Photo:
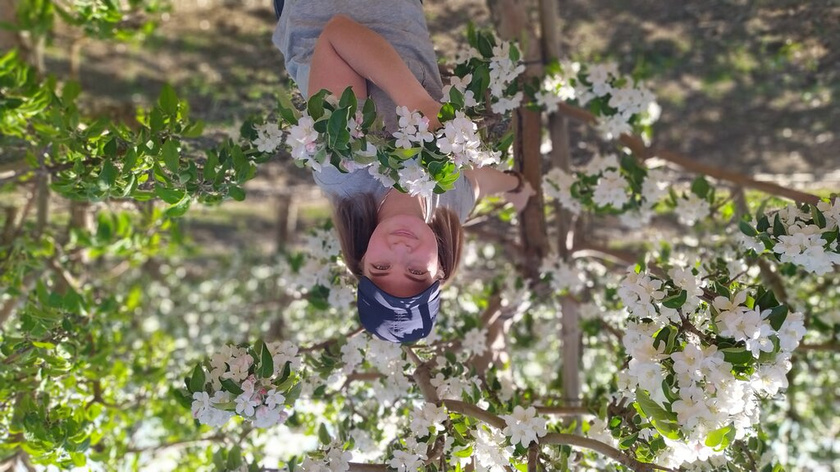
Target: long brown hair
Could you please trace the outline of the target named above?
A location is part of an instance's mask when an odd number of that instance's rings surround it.
[[[378,223],[378,204],[372,193],[358,194],[352,198],[339,200],[335,205],[333,216],[333,222],[339,234],[339,239],[345,263],[353,275],[359,279],[362,275],[362,259],[367,250],[369,241]],[[441,206],[437,208],[429,225],[437,239],[439,264],[443,273],[441,279],[444,284],[452,278],[459,266],[464,236],[463,228],[458,217],[453,210]]]

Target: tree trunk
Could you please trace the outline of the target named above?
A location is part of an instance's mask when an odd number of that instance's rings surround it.
[[[516,165],[535,190],[537,195],[532,197],[521,215],[520,232],[524,251],[524,264],[522,268],[526,276],[533,280],[538,278],[542,259],[548,252],[548,243],[545,219],[543,210],[544,204],[541,189],[542,171],[540,147],[541,141],[541,113],[526,109],[524,105],[514,112],[513,125],[515,133],[514,154]],[[542,76],[542,57],[540,44],[529,21],[529,16],[534,3],[529,0],[488,0],[488,5],[501,38],[507,40],[517,40],[526,66],[524,78]]]
[[[294,234],[296,229],[298,216],[298,203],[296,198],[290,194],[282,194],[278,196],[277,205],[276,250],[278,253],[284,251],[287,245],[290,241],[290,235]]]
[[[563,355],[562,372],[563,398],[567,406],[580,406],[580,364],[582,357],[582,334],[580,324],[580,313],[578,303],[570,297],[565,297],[561,302],[562,325],[561,332]],[[558,33],[559,14],[557,0],[540,0],[540,12],[543,52],[546,61],[559,59],[561,55]],[[567,118],[558,113],[551,113],[549,117],[549,130],[552,144],[551,161],[553,166],[568,172],[570,168],[570,144]],[[570,253],[573,242],[570,237],[572,216],[570,212],[564,210],[556,203],[555,208],[558,232],[557,245],[558,255],[566,261],[570,263]]]
[[[20,38],[17,32],[1,28],[0,29],[0,55],[12,49],[20,47]],[[16,22],[16,0],[0,0],[0,22],[15,24]]]

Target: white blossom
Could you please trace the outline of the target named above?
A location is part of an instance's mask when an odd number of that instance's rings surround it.
[[[267,123],[263,125],[255,125],[254,127],[257,132],[258,136],[253,142],[257,147],[260,152],[272,152],[283,143],[283,133],[275,123]]]
[[[519,405],[515,405],[512,414],[499,416],[505,420],[506,426],[503,431],[506,436],[510,437],[511,444],[519,443],[526,448],[532,442],[543,436],[547,433],[546,426],[546,420],[536,416],[536,409],[532,406],[526,409]]]
[[[665,292],[661,290],[662,285],[662,281],[653,279],[645,274],[641,273],[636,273],[630,270],[618,290],[618,295],[631,314],[640,318],[645,317],[656,319],[658,315],[657,314],[653,303],[664,299]]]
[[[417,454],[410,453],[406,451],[397,449],[393,453],[392,459],[387,463],[390,467],[395,469],[399,472],[413,472],[417,471],[425,465],[423,461],[425,457]]]
[[[462,343],[462,347],[470,356],[474,355],[479,356],[483,354],[487,349],[487,329],[474,328],[465,333]]]
[[[572,185],[576,182],[576,178],[557,167],[554,167],[543,176],[543,190],[546,196],[557,200],[564,208],[577,215],[581,213],[581,203],[573,198],[571,192]]]
[[[420,195],[427,198],[431,196],[436,185],[435,181],[431,179],[428,173],[420,164],[416,159],[410,159],[403,162],[403,168],[398,171],[400,185],[412,196]]]
[[[686,226],[693,226],[699,220],[708,216],[711,209],[709,202],[701,198],[692,192],[689,192],[686,198],[677,199],[677,206],[676,210],[679,221]]]
[[[429,429],[433,428],[436,433],[443,430],[443,423],[448,419],[448,415],[444,407],[439,407],[431,403],[425,403],[420,407],[413,410],[410,428],[413,434],[418,437],[423,437],[429,435]]]
[[[593,201],[598,205],[603,207],[610,206],[617,209],[621,209],[629,200],[627,192],[628,183],[624,177],[616,170],[610,170],[605,172],[598,181],[593,193]]]

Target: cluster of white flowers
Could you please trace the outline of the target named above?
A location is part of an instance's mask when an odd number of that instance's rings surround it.
[[[518,107],[523,99],[523,92],[518,90],[512,95],[508,94],[509,86],[525,71],[525,65],[511,59],[513,49],[517,50],[516,54],[518,57],[518,48],[513,42],[500,40],[494,33],[492,42],[496,44],[492,49],[492,57],[486,57],[476,48],[467,45],[456,53],[455,64],[465,64],[476,58],[482,61],[489,61],[489,90],[492,97],[491,109],[495,113],[503,114]],[[479,105],[472,91],[467,90],[474,75],[467,73],[464,77],[453,77],[452,82],[444,88],[444,102],[448,102],[450,98],[450,92],[452,88],[459,90],[464,96],[465,106],[470,107]]]
[[[488,333],[486,328],[482,329],[478,328],[473,328],[465,333],[462,343],[462,347],[467,355],[468,356],[481,356],[487,349],[487,337]]]
[[[297,124],[290,127],[288,133],[287,143],[291,148],[291,156],[295,159],[302,162],[310,167],[317,172],[321,172],[321,163],[314,158],[319,149],[319,134],[314,127],[314,121],[309,115],[303,115],[299,119]]]
[[[547,75],[543,81],[541,90],[535,93],[536,103],[550,114],[556,111],[560,102],[572,101],[576,98],[577,94],[574,84],[576,80],[577,75],[580,71],[580,63],[564,61],[560,63],[559,71],[552,75]]]
[[[453,162],[460,167],[467,166],[480,167],[499,163],[500,152],[489,152],[482,149],[481,142],[477,132],[477,125],[464,114],[460,109],[456,113],[454,118],[446,122],[442,128],[438,131],[436,144],[441,152],[445,154],[451,154]]]
[[[518,443],[527,448],[530,443],[547,434],[546,426],[547,420],[536,416],[536,409],[532,406],[526,409],[519,405],[516,405],[512,414],[499,416],[505,420],[506,426],[503,431],[505,435],[509,437],[512,446]]]
[[[472,78],[472,74],[467,74],[463,77],[453,76],[449,84],[445,86],[442,91],[443,95],[442,102],[447,103],[451,101],[451,90],[454,89],[461,93],[464,97],[464,105],[467,107],[474,107],[478,105],[478,103],[475,98],[473,91],[466,88],[471,84]]]
[[[340,443],[339,445],[335,440],[328,448],[325,453],[323,458],[319,459],[307,456],[300,465],[302,472],[346,472],[350,470],[350,462],[353,458],[351,452],[343,450]]]
[[[694,313],[695,329],[708,335],[704,338],[692,331],[675,340],[677,349],[666,354],[666,342],[653,342],[661,329],[681,325],[678,311],[659,305],[666,293],[663,281],[642,273],[631,272],[617,292],[634,319],[628,323],[623,340],[624,347],[631,358],[627,369],[619,374],[619,385],[628,397],[634,398],[636,389],[647,391],[651,399],[659,404],[670,405],[685,441],[681,443],[667,441],[671,450],[660,458],[666,466],[677,467],[685,462],[706,461],[722,455],[722,451],[706,445],[707,437],[714,432],[731,426],[735,439],[747,438],[759,420],[758,399],[766,395],[775,395],[787,386],[786,374],[790,369],[790,355],[805,334],[803,315],[797,312],[789,313],[778,330],[774,330],[770,321],[772,310],[747,306],[747,291],[735,292],[731,297],[717,296],[712,303],[714,317]],[[707,312],[709,305],[702,304],[700,297],[703,293],[702,279],[689,268],[674,267],[669,272],[673,285],[686,291],[687,297],[681,308],[684,313]],[[708,343],[715,335],[732,339],[745,346],[739,351],[737,346],[725,351],[748,353],[754,360],[744,359],[727,361],[726,354],[715,344]],[[753,373],[749,378],[737,373],[733,363],[753,365]],[[666,393],[669,378],[675,379],[672,390]]]
[[[649,89],[627,77],[620,76],[617,65],[613,63],[590,65],[585,73],[581,73],[580,63],[561,61],[559,71],[545,78],[541,90],[535,94],[535,102],[549,113],[556,111],[558,103],[575,100],[582,106],[597,98],[605,98],[607,106],[600,109],[597,126],[605,139],[616,139],[623,133],[631,133],[633,118],[638,117],[638,125],[649,126],[659,118],[661,109],[655,101],[655,97]],[[609,107],[612,111],[604,111]]]
[[[433,432],[440,432],[444,428],[443,424],[449,417],[445,407],[439,407],[432,403],[424,403],[422,406],[414,408],[410,425],[410,429],[416,437],[421,438],[430,434],[430,429]]]
[[[276,123],[267,123],[260,125],[255,125],[254,127],[257,132],[257,137],[253,142],[257,147],[260,152],[272,152],[282,144],[284,140],[284,135]]]
[[[618,170],[607,170],[600,177],[593,193],[593,201],[598,205],[602,207],[612,206],[614,208],[619,210],[629,201],[628,190],[628,183]]]
[[[398,172],[399,179],[398,184],[411,195],[415,196],[419,195],[426,198],[431,197],[437,184],[422,166],[416,158],[403,161],[403,166]]]
[[[403,398],[410,389],[411,383],[405,373],[405,362],[402,358],[402,352],[398,344],[380,340],[363,333],[350,338],[341,348],[341,359],[343,363],[342,372],[346,375],[350,375],[362,364],[365,359],[381,374],[381,386],[378,392],[378,397],[381,402],[391,404]]]
[[[656,309],[656,303],[663,299],[665,292],[661,290],[662,286],[662,281],[651,277],[643,273],[630,270],[618,290],[618,294],[628,311],[634,316],[641,318],[656,318],[658,315]]]
[[[814,222],[811,214],[800,211],[795,205],[790,205],[778,213],[778,217],[784,224],[786,234],[773,235],[776,241],[772,249],[779,257],[782,262],[789,262],[795,264],[816,275],[823,275],[834,270],[834,266],[840,266],[840,250],[837,239],[829,243],[823,235],[836,229],[840,223],[840,199],[836,199],[833,203],[822,201],[817,204],[817,208],[822,212],[825,219],[825,226],[821,227]]]
[[[640,84],[636,84],[629,78],[622,77],[618,72],[616,64],[612,63],[589,66],[585,81],[578,81],[577,93],[579,102],[582,106],[595,98],[610,96],[608,104],[615,112],[600,116],[598,127],[605,139],[616,139],[623,133],[628,133],[632,131],[631,121],[634,116],[641,115],[640,125],[650,125],[657,120],[661,110],[650,90]],[[623,87],[616,85],[620,83],[625,83]]]
[[[653,210],[667,193],[670,183],[665,172],[659,168],[647,169],[647,174],[642,184],[641,193],[635,198],[630,184],[625,176],[621,174],[618,157],[614,153],[605,156],[595,155],[585,166],[574,169],[569,173],[557,168],[552,168],[543,177],[543,189],[545,196],[558,201],[562,207],[578,216],[582,210],[582,202],[572,195],[573,185],[579,184],[578,192],[585,194],[591,191],[592,201],[598,208],[621,210],[619,217],[623,225],[633,228],[640,228],[647,224],[653,216]],[[591,181],[591,177],[598,177],[595,185],[590,187],[586,181]]]
[[[493,56],[490,62],[490,81],[489,88],[491,93],[496,99],[490,108],[496,113],[502,114],[514,109],[520,105],[523,96],[521,90],[511,97],[505,96],[505,92],[508,87],[525,69],[525,65],[514,62],[511,58],[511,49],[512,43],[508,41],[502,41],[497,38],[497,46],[493,47]]]
[[[510,466],[510,461],[513,456],[514,447],[505,445],[505,436],[499,431],[480,424],[476,429],[476,438],[474,450],[476,459],[476,472],[495,472],[504,470]]]
[[[282,260],[277,280],[277,286],[290,295],[297,297],[309,292],[316,286],[321,286],[329,289],[328,302],[329,306],[338,309],[347,309],[355,300],[356,289],[352,276],[348,273],[340,257],[340,245],[334,230],[317,229],[308,234],[302,243],[301,252],[303,256],[303,265],[295,272],[287,261]]]
[[[193,393],[192,414],[200,423],[218,427],[223,425],[236,414],[253,422],[254,426],[260,428],[268,427],[284,422],[289,415],[285,408],[286,399],[283,393],[273,385],[272,381],[282,375],[287,361],[294,370],[300,366],[300,360],[297,356],[297,347],[288,341],[271,343],[266,346],[272,356],[274,370],[269,378],[260,378],[249,372],[254,365],[254,359],[246,349],[232,345],[225,345],[210,358],[211,370],[205,384],[205,389]],[[223,389],[222,380],[232,381],[240,392],[236,394]]]
[[[693,226],[698,221],[708,216],[711,210],[711,206],[707,200],[700,197],[692,192],[688,192],[684,197],[677,199],[677,206],[676,211],[679,222],[687,226]]]
[[[423,116],[418,111],[410,111],[406,106],[398,106],[396,109],[398,120],[399,130],[392,134],[397,139],[395,144],[398,148],[411,149],[416,144],[421,146],[426,142],[431,142],[434,138],[433,134],[429,131],[429,126],[430,122],[428,118]]]
[[[571,191],[573,184],[577,181],[576,176],[570,174],[559,168],[555,167],[548,171],[543,177],[543,190],[546,197],[556,200],[567,210],[576,215],[580,215],[582,208],[581,203],[573,197]]]
[[[439,372],[434,377],[430,379],[431,384],[435,387],[439,398],[444,399],[448,399],[461,400],[464,392],[476,386],[481,386],[480,380],[475,376],[469,379],[460,377],[448,377]]]
[[[568,263],[554,253],[544,259],[540,268],[540,276],[549,278],[549,282],[554,292],[562,292],[567,291],[572,294],[578,294],[585,286],[586,282],[586,278],[584,273],[574,262]]]

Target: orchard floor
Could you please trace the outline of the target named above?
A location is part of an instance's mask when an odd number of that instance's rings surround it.
[[[640,72],[657,96],[663,113],[653,132],[658,146],[680,152],[706,163],[807,189],[840,190],[840,105],[840,6],[830,0],[749,2],[742,0],[716,0],[689,4],[643,0],[560,0],[562,49],[575,60],[615,60],[623,73]],[[84,43],[81,48],[80,77],[91,110],[128,120],[133,119],[135,108],[153,102],[164,81],[173,84],[189,101],[194,116],[208,122],[207,140],[218,140],[237,129],[246,116],[263,114],[273,106],[273,91],[289,85],[280,56],[270,42],[275,17],[269,0],[176,0],[157,31],[142,44]],[[247,204],[190,212],[196,229],[206,229],[204,237],[222,236],[232,227],[247,228],[249,237],[263,233],[267,247],[273,243],[277,194],[291,189],[311,195],[301,213],[303,218],[319,218],[327,214],[319,204],[308,174],[279,159],[261,169],[259,178],[250,184]],[[490,24],[489,13],[484,0],[425,0],[431,34],[441,56],[450,58],[469,20],[480,26]],[[582,162],[595,152],[611,149],[589,130],[573,128],[574,158]],[[69,69],[68,53],[74,36],[64,31],[50,47],[48,68],[62,75]]]

